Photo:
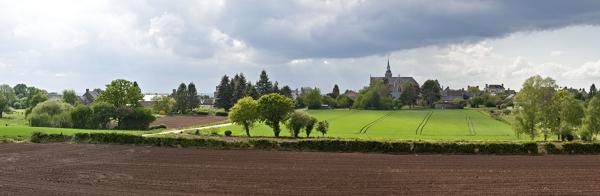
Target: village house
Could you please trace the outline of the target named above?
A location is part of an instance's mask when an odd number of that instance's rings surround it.
[[[392,74],[389,62],[389,60],[388,59],[387,68],[384,77],[370,77],[370,84],[372,85],[375,81],[379,80],[383,80],[384,82],[388,87],[390,94],[393,98],[399,98],[402,91],[402,86],[406,83],[412,83],[418,90],[419,86],[419,85],[413,77],[393,77]]]
[[[93,103],[99,95],[100,95],[101,91],[100,89],[95,89],[91,91],[88,89],[86,89],[86,91],[80,98],[83,104],[88,105]]]
[[[501,85],[495,84],[485,84],[485,88],[484,91],[493,95],[494,95],[506,92],[505,91],[504,84],[499,84]]]

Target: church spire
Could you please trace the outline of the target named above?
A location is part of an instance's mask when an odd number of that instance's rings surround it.
[[[389,56],[388,58],[387,65],[387,69],[385,75],[386,78],[391,78],[392,76],[391,70],[389,62]]]

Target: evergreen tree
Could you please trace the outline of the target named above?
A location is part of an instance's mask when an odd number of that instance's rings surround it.
[[[589,91],[588,95],[588,99],[590,99],[594,97],[597,93],[597,90],[595,84],[592,84]]]
[[[230,84],[229,78],[227,75],[223,76],[219,86],[217,86],[217,94],[216,99],[215,106],[219,108],[223,108],[228,111],[233,105],[231,102],[232,92],[232,90]]]
[[[258,92],[254,85],[252,85],[249,81],[246,85],[245,93],[247,97],[248,96],[249,96],[255,99],[258,99],[260,97]]]
[[[239,75],[236,74],[232,80],[231,79],[230,85],[232,89],[232,98],[231,103],[234,104],[240,99],[245,97],[247,96],[246,93],[247,82],[243,74],[239,74]]]
[[[276,81],[273,86],[273,88],[271,92],[274,93],[281,94],[280,90],[278,86],[278,82]]]
[[[268,94],[272,92],[273,86],[272,88],[272,83],[270,82],[267,74],[265,70],[262,70],[261,74],[260,75],[259,81],[257,81],[256,86],[257,87],[255,87],[259,95],[260,96]]]
[[[188,110],[192,110],[198,106],[199,104],[199,102],[197,90],[194,83],[189,83],[187,91],[188,97],[188,104],[187,108]]]
[[[186,84],[185,83],[181,83],[177,89],[175,98],[176,102],[175,110],[180,113],[187,113],[188,109],[189,101],[188,93]]]
[[[291,99],[292,97],[292,91],[290,87],[286,85],[287,86],[284,86],[281,90],[280,94],[287,97]]]
[[[332,98],[336,98],[340,95],[340,91],[338,86],[339,85],[335,84],[332,91],[331,96]]]

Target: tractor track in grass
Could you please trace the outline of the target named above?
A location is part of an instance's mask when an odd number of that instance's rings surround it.
[[[421,135],[423,130],[423,129],[428,122],[431,117],[432,116],[434,111],[433,110],[431,111],[427,114],[426,115],[418,126],[416,130],[415,129],[415,134],[417,135]]]
[[[472,120],[470,116],[466,116],[466,119],[465,117],[469,131],[469,135],[473,135],[473,136],[477,134],[474,128],[474,126]]]
[[[392,115],[390,114],[393,114],[393,111],[389,112],[385,114],[381,117],[365,125],[361,128],[359,133],[364,134],[365,134],[368,129],[378,122]]]

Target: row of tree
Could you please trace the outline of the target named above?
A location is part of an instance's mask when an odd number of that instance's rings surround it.
[[[294,103],[292,99],[276,93],[272,93],[261,96],[257,101],[251,97],[242,98],[238,100],[229,113],[229,117],[230,121],[243,127],[249,137],[251,128],[253,128],[257,122],[261,122],[272,128],[275,137],[279,137],[281,131],[280,124],[285,123],[292,133],[293,137],[298,137],[299,133],[303,130],[305,131],[308,137],[314,126],[317,125],[317,130],[324,134],[327,132],[328,126],[328,122],[319,122],[313,117],[301,112],[294,112]]]
[[[439,82],[436,80],[426,80],[421,87],[416,86],[412,83],[408,82],[402,84],[401,90],[399,98],[395,99],[390,96],[388,85],[385,80],[375,80],[368,86],[360,90],[357,97],[352,106],[353,108],[362,109],[377,109],[382,110],[395,109],[399,109],[403,106],[408,106],[411,108],[419,103],[424,106],[433,107],[433,104],[441,99],[441,88]]]
[[[245,76],[242,74],[237,74],[231,79],[226,75],[223,76],[220,83],[217,87],[217,91],[215,97],[215,105],[216,107],[225,109],[227,111],[239,100],[245,97],[250,97],[257,99],[262,96],[272,93],[276,93],[292,99],[292,92],[291,88],[287,85],[280,89],[278,86],[278,82],[272,83],[269,78],[265,70],[263,70],[260,75],[259,79],[254,86],[251,82],[246,80]]]
[[[545,140],[550,133],[557,135],[559,140],[571,139],[575,133],[579,133],[580,139],[589,140],[600,132],[600,97],[595,91],[595,84],[593,90],[590,90],[592,97],[587,101],[582,101],[572,94],[566,89],[559,89],[554,79],[548,77],[544,78],[538,75],[528,78],[523,84],[522,88],[516,96],[515,101],[514,121],[513,125],[517,133],[529,134],[532,140],[541,131],[544,135]]]

